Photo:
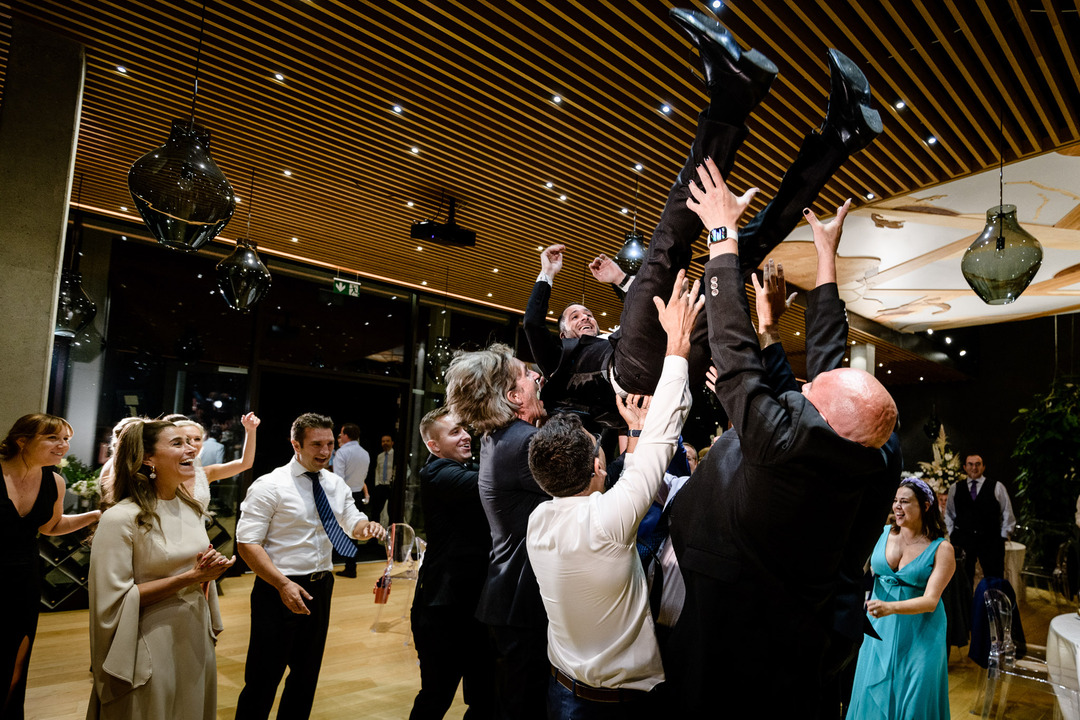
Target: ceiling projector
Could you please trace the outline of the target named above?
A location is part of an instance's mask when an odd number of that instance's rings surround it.
[[[410,238],[428,241],[448,246],[469,247],[476,246],[476,232],[458,226],[455,221],[456,199],[450,198],[447,219],[446,223],[440,223],[433,220],[423,220],[414,222],[411,226],[410,233]]]

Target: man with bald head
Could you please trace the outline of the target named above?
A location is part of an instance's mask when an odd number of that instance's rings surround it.
[[[685,602],[665,650],[665,670],[682,710],[691,717],[705,714],[717,697],[767,698],[775,715],[813,714],[823,681],[821,668],[832,627],[837,578],[865,483],[887,471],[887,458],[880,448],[889,441],[896,421],[896,405],[877,381],[865,372],[844,368],[821,372],[801,391],[769,381],[760,345],[769,341],[752,327],[738,256],[738,221],[755,191],[736,197],[727,189],[716,166],[708,161],[699,173],[704,190],[692,188],[688,206],[699,214],[712,239],[704,280],[711,352],[717,371],[714,389],[734,427],[718,440],[670,506],[670,537],[685,584]],[[808,209],[818,251],[818,283],[808,304],[823,292],[835,292],[835,248],[847,203],[832,222],[820,224]],[[808,355],[822,352],[808,332]],[[833,351],[842,346],[843,338],[831,337]]]

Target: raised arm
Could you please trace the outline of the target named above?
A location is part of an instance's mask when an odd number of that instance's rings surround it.
[[[226,463],[216,464],[204,467],[208,482],[212,482],[230,477],[246,471],[253,466],[256,448],[256,429],[262,421],[250,411],[241,418],[241,423],[245,430],[245,438],[241,457],[235,460]]]
[[[610,284],[620,301],[624,300],[627,292],[635,276],[626,274],[618,265],[604,254],[599,254],[587,267],[598,282]]]
[[[556,370],[561,359],[562,344],[558,336],[550,332],[546,321],[554,276],[562,269],[565,245],[550,245],[541,252],[541,270],[528,301],[523,321],[523,328],[534,359],[545,376],[549,376]]]
[[[806,322],[807,354],[807,379],[812,380],[821,373],[840,367],[847,348],[848,322],[844,304],[839,296],[836,281],[836,257],[845,219],[851,203],[849,198],[837,211],[836,217],[824,223],[820,222],[812,210],[805,208],[804,213],[813,232],[815,249],[817,253],[817,273],[816,288],[807,294]]]

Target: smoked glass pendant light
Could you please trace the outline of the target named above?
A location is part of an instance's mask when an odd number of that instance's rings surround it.
[[[636,178],[635,197],[633,216],[633,229],[626,234],[623,245],[614,257],[614,261],[627,275],[636,275],[644,262],[647,249],[644,243],[643,235],[637,231],[636,225],[638,200],[640,185],[640,178]]]
[[[254,184],[255,172],[253,168],[250,183],[248,203],[247,238],[238,238],[235,250],[228,256],[219,262],[216,268],[219,290],[230,308],[247,313],[271,288],[271,274],[261,260],[256,249],[256,243],[250,239],[251,233],[251,219],[254,202]]]

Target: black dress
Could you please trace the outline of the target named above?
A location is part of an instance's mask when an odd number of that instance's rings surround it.
[[[53,466],[42,469],[41,483],[34,504],[26,516],[20,516],[14,504],[8,496],[6,484],[0,484],[0,547],[5,549],[0,555],[0,573],[7,580],[5,592],[0,593],[0,615],[2,622],[0,657],[0,683],[7,687],[14,675],[20,646],[26,640],[27,648],[20,671],[20,678],[0,713],[0,720],[22,719],[24,715],[23,708],[30,654],[36,632],[40,602],[40,561],[37,542],[38,528],[50,520],[57,497],[57,491]]]

